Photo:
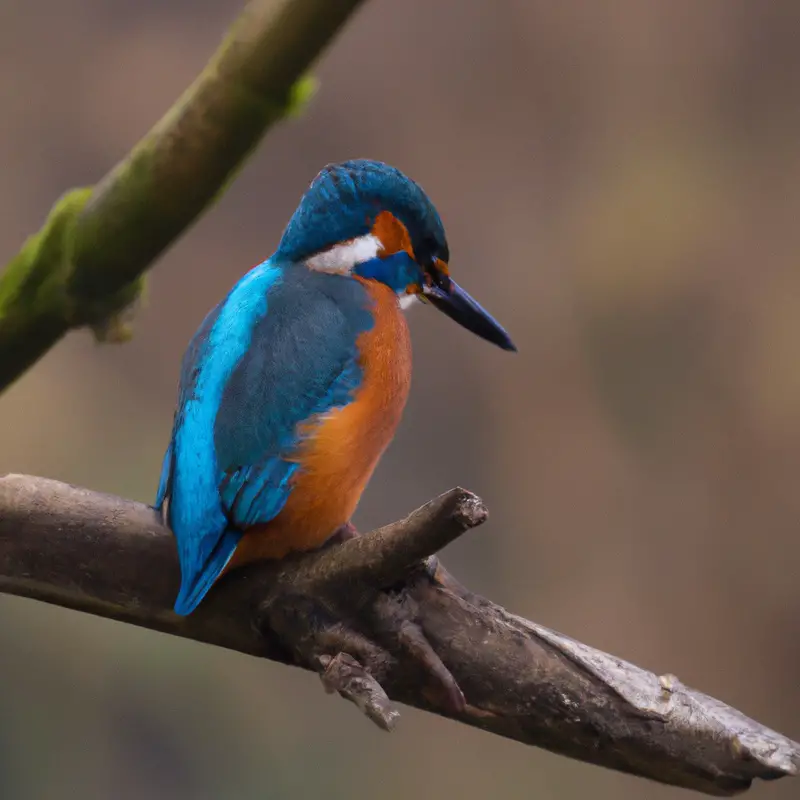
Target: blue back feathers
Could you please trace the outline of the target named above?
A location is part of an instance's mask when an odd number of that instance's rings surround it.
[[[373,325],[369,296],[360,282],[309,270],[303,266],[274,257],[250,271],[206,318],[192,340],[182,363],[180,392],[171,441],[164,460],[157,502],[159,509],[167,499],[167,521],[176,536],[183,580],[174,610],[186,615],[196,607],[232,556],[244,528],[272,520],[284,506],[292,488],[288,482],[298,465],[284,460],[298,445],[297,426],[313,415],[347,404],[361,380],[356,338]]]
[[[409,232],[417,262],[423,263],[433,254],[449,262],[449,256],[443,224],[435,208],[421,187],[397,169],[381,162],[368,160],[352,160],[337,164],[327,165],[314,179],[285,230],[277,251],[277,256],[298,262],[335,244],[369,233],[375,218],[380,211],[389,211],[403,223]]]
[[[174,609],[181,614],[191,613],[226,566],[247,527],[271,521],[281,512],[292,490],[291,479],[299,464],[287,460],[298,448],[298,426],[315,415],[349,403],[362,378],[356,339],[374,324],[366,288],[359,281],[308,269],[303,263],[307,258],[336,244],[370,233],[378,215],[387,210],[403,223],[408,232],[415,258],[402,251],[364,262],[355,273],[384,282],[398,291],[421,280],[423,267],[435,257],[450,260],[442,222],[423,190],[397,169],[377,161],[355,160],[325,167],[313,181],[284,232],[275,255],[246,274],[219,305],[210,312],[191,341],[182,364],[179,399],[169,448],[165,454],[156,505],[163,510],[177,541],[182,581]]]

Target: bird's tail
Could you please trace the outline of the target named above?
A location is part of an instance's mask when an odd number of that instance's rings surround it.
[[[184,616],[188,615],[198,606],[230,560],[242,536],[240,531],[228,529],[224,533],[201,569],[191,574],[182,574],[182,581],[179,593],[174,605],[174,611],[178,614]]]

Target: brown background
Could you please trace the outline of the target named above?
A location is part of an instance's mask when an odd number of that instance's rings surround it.
[[[454,273],[511,331],[521,350],[515,357],[489,347],[427,308],[411,312],[416,362],[412,397],[401,431],[370,486],[356,520],[365,527],[389,521],[454,484],[466,485],[488,500],[492,520],[448,550],[444,560],[461,579],[517,612],[656,671],[667,671],[800,739],[800,355],[800,3],[726,0],[497,0],[371,0],[319,65],[322,91],[305,116],[274,131],[220,203],[157,263],[132,344],[98,347],[85,332],[68,337],[0,400],[0,471],[27,471],[151,501],[171,421],[179,356],[206,311],[248,267],[270,254],[303,189],[324,162],[359,156],[388,160],[416,177],[432,195],[448,227]],[[0,598],[0,798],[134,799],[422,798],[576,800],[678,799],[682,793],[587,767],[409,710],[395,736],[382,735],[308,674],[18,599]],[[240,4],[213,0],[5,0],[0,8],[0,253],[9,258],[66,188],[96,181],[148,129],[200,69]],[[800,783],[758,786],[753,798],[797,798]]]

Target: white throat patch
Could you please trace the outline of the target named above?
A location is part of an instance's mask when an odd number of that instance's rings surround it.
[[[336,245],[309,258],[306,263],[309,268],[320,271],[341,274],[350,274],[356,265],[370,260],[376,257],[379,251],[383,249],[383,245],[376,235],[370,233]]]
[[[377,257],[378,253],[383,249],[383,245],[378,237],[373,234],[367,234],[336,245],[307,259],[306,264],[310,269],[342,275],[349,275],[357,265]],[[407,294],[404,289],[397,292],[400,308],[404,311],[408,310],[418,298],[416,294]]]
[[[416,294],[408,294],[404,292],[398,294],[398,299],[400,307],[403,311],[406,311],[413,306],[418,297]]]

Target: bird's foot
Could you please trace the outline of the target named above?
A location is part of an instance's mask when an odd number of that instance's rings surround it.
[[[425,631],[418,608],[433,589],[441,591],[443,572],[434,556],[425,556],[485,518],[485,509],[475,497],[459,490],[439,498],[427,512],[366,536],[358,536],[353,529],[343,544],[301,556],[302,561],[278,575],[269,598],[261,607],[261,629],[268,635],[277,636],[295,662],[316,670],[328,692],[336,692],[351,701],[381,728],[391,731],[399,714],[382,686],[390,675],[394,686],[406,682],[410,692],[422,690],[434,706],[456,717],[466,710],[466,701],[458,682],[437,653],[435,631]],[[399,661],[405,663],[401,681],[396,680]],[[427,532],[425,528],[435,524],[440,526],[434,535]],[[408,657],[417,665],[417,670],[408,671]]]
[[[333,545],[341,544],[360,535],[358,531],[350,521],[341,526],[328,538],[323,546],[326,547]]]

